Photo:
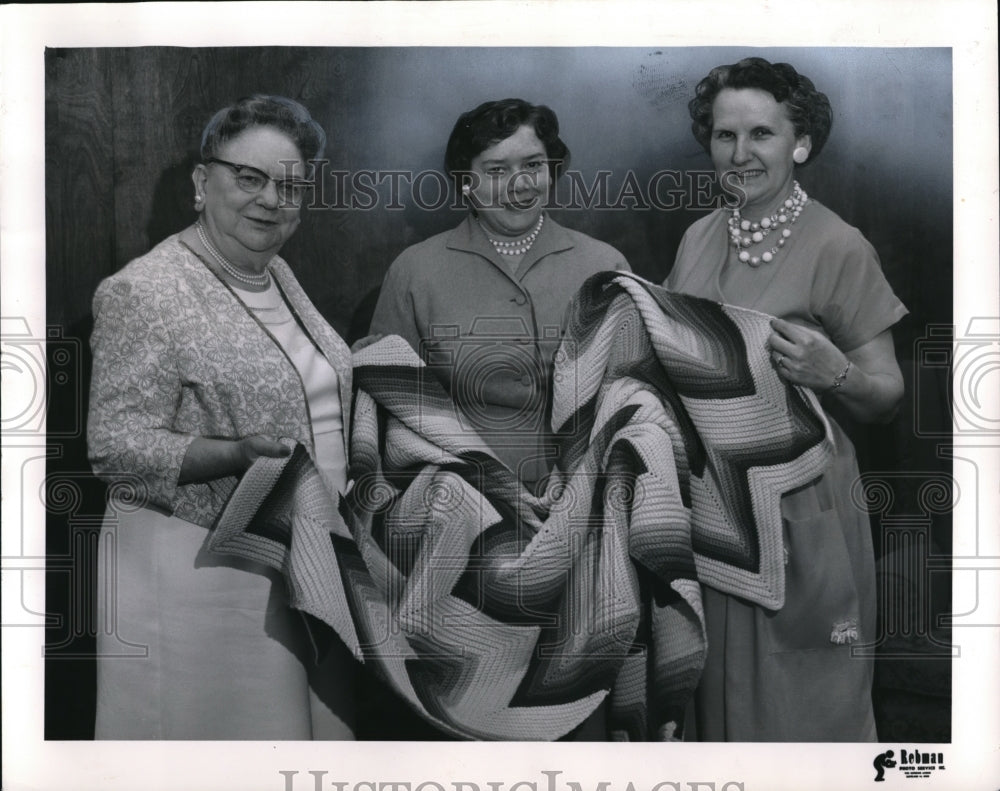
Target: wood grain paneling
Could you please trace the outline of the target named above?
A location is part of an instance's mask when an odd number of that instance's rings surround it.
[[[46,630],[45,699],[45,738],[90,738],[93,732],[95,627],[92,617],[94,555],[81,547],[92,547],[95,521],[103,511],[103,488],[89,473],[83,429],[89,378],[90,301],[98,281],[118,268],[114,256],[115,227],[113,210],[114,152],[110,67],[102,51],[51,49],[45,52],[46,89],[45,108],[46,300],[48,324],[63,336],[63,342],[49,345],[49,381],[47,411],[49,431],[64,433],[60,441],[49,441],[52,452],[46,466],[48,497],[45,528],[48,571],[46,578],[46,610],[54,625]],[[61,386],[58,367],[52,365],[59,346],[70,351],[72,363],[64,369],[72,373]],[[51,506],[54,491],[74,492],[70,500],[78,505],[70,510]]]
[[[89,315],[91,295],[100,279],[117,269],[114,253],[115,224],[113,208],[114,152],[110,65],[100,50],[46,50],[45,154],[46,218],[46,259],[47,311],[49,323],[70,327]]]
[[[201,132],[208,119],[236,93],[239,73],[236,52],[230,49],[137,48],[108,50],[106,54],[113,66],[115,142],[115,221],[118,228],[116,254],[119,266],[144,253],[167,236],[194,222],[192,168],[197,161]]]

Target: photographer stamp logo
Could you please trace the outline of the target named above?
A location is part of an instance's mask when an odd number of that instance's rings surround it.
[[[887,771],[895,769],[908,778],[923,778],[930,777],[933,772],[945,769],[944,754],[940,752],[922,752],[916,749],[909,750],[901,747],[898,751],[888,750],[875,757],[873,764],[876,771],[874,782],[885,782]]]

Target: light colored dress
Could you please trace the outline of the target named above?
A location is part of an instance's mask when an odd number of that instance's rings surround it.
[[[709,741],[873,741],[876,737],[871,698],[876,607],[874,560],[870,522],[852,490],[859,473],[852,443],[832,418],[836,455],[831,467],[818,481],[782,498],[786,548],[786,604],[776,613],[706,587],[703,592],[709,649],[695,708],[697,739]],[[845,352],[859,347],[901,319],[907,312],[884,278],[875,251],[860,233],[811,198],[793,228],[793,234],[771,263],[754,268],[729,257],[728,211],[719,210],[693,224],[685,235],[665,286],[674,290],[764,312],[821,331]],[[866,645],[864,655],[852,656],[852,649]]]
[[[356,662],[339,642],[318,667],[301,616],[289,607],[284,581],[278,573],[262,565],[206,550],[214,510],[227,496],[236,479],[177,487],[177,457],[167,463],[141,457],[157,445],[182,447],[197,435],[238,437],[254,433],[287,437],[309,446],[331,491],[342,491],[347,480],[342,405],[350,374],[346,347],[309,304],[282,261],[272,263],[272,273],[282,284],[258,294],[228,288],[174,236],[103,284],[95,301],[95,378],[91,398],[90,443],[96,471],[113,486],[102,531],[99,575],[96,739],[242,739],[271,740],[352,739]],[[113,493],[130,476],[144,480],[147,499],[136,506]],[[309,337],[322,337],[323,354]]]
[[[272,279],[269,289],[260,293],[235,289],[235,293],[272,335],[287,354],[302,378],[308,406],[314,442],[314,463],[331,492],[343,492],[347,482],[347,469],[338,376],[336,372],[298,325]]]

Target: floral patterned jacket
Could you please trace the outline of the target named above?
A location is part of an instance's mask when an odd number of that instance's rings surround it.
[[[253,434],[294,439],[313,449],[313,439],[303,385],[296,369],[273,338],[226,285],[175,234],[101,283],[94,296],[93,370],[87,431],[90,460],[96,474],[110,484],[142,479],[145,503],[207,528],[213,524],[238,481],[230,476],[206,483],[177,484],[181,465],[190,443],[198,436],[235,439]],[[270,266],[273,277],[305,329],[338,373],[344,426],[350,426],[351,384],[350,353],[345,343],[314,307],[284,261],[276,257]]]

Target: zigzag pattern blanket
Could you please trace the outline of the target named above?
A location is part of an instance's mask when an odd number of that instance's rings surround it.
[[[702,582],[773,609],[783,606],[784,563],[779,497],[821,475],[831,455],[829,427],[813,395],[779,381],[765,352],[768,316],[669,292],[628,274],[606,273],[591,278],[577,295],[554,370],[553,424],[562,444],[560,463],[543,495],[536,497],[461,422],[452,402],[407,344],[391,336],[354,355],[357,392],[351,443],[351,489],[337,511],[301,446],[289,459],[261,460],[247,473],[215,530],[212,548],[259,559],[285,572],[294,605],[340,638],[427,719],[448,733],[472,739],[552,740],[570,731],[607,698],[610,739],[680,739],[683,713],[700,675],[706,649],[700,590]]]

